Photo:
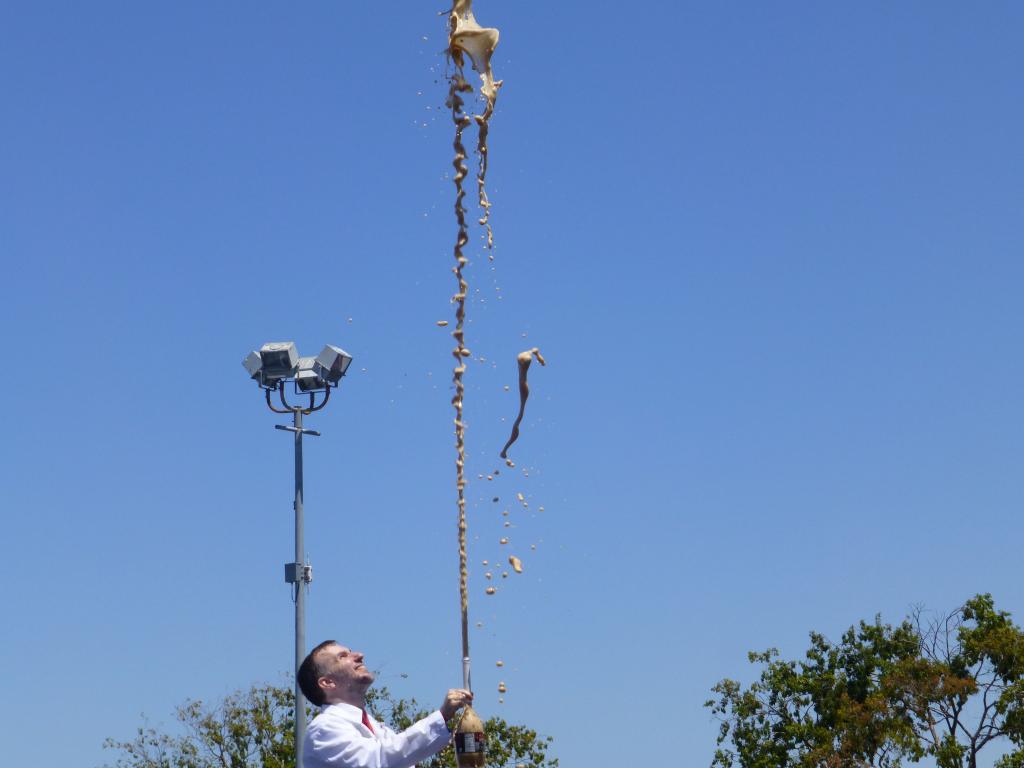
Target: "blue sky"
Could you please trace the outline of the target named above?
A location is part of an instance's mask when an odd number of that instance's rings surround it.
[[[977,591],[992,591],[998,606],[1024,617],[1019,563],[1024,445],[1021,210],[1024,199],[1022,6],[1012,3],[651,3],[569,2],[544,6],[477,0],[477,18],[503,34],[493,66],[504,82],[491,130],[490,191],[496,247],[490,264],[474,231],[467,343],[476,358],[467,372],[470,530],[472,641],[478,709],[551,733],[563,765],[707,765],[717,729],[701,705],[718,678],[747,676],[745,651],[773,646],[798,656],[812,628],[834,637],[864,616],[898,621],[913,604],[949,610]],[[293,339],[307,355],[335,342],[356,358],[329,409],[306,420],[324,433],[306,448],[307,547],[314,567],[307,632],[311,642],[333,636],[361,649],[395,692],[434,703],[460,676],[449,334],[435,322],[452,317],[451,123],[444,113],[444,8],[403,2],[378,10],[358,3],[40,2],[0,7],[0,246],[6,268],[2,318],[11,347],[1,474],[4,558],[1,711],[10,763],[47,767],[101,764],[104,737],[130,737],[143,712],[159,724],[187,697],[210,699],[260,680],[278,681],[291,664],[291,607],[281,565],[291,557],[291,448],[238,362],[263,341]],[[515,413],[515,353],[534,345],[544,352],[511,471],[487,481]],[[511,547],[526,567],[485,598],[482,560],[503,558]],[[609,741],[605,721],[629,718],[646,727]]]

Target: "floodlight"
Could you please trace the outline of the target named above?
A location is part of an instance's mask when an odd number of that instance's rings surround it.
[[[315,360],[317,372],[322,379],[329,384],[336,386],[344,375],[352,361],[352,357],[341,349],[332,345],[326,345]]]
[[[258,381],[259,380],[262,367],[262,359],[258,351],[252,351],[243,361],[242,363],[252,378]]]
[[[294,342],[275,342],[264,344],[259,351],[262,364],[261,379],[261,385],[272,389],[281,380],[291,377],[295,371],[298,361],[298,354]]]
[[[294,377],[296,390],[307,393],[325,390],[329,386],[327,382],[322,379],[315,365],[316,361],[314,357],[300,357],[298,363],[298,370]]]

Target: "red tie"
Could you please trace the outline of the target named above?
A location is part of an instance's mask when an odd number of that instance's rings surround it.
[[[364,709],[362,712],[362,723],[372,732],[370,733],[375,733],[374,729],[369,719],[367,712]]]

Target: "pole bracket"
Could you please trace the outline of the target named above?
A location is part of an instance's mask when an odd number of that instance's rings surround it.
[[[308,564],[296,563],[287,563],[284,565],[285,571],[285,581],[288,583],[300,583],[308,584],[312,582],[312,566]]]
[[[317,436],[321,436],[321,432],[313,430],[297,428],[293,426],[279,425],[275,425],[275,429],[292,432],[298,432],[306,435]]]

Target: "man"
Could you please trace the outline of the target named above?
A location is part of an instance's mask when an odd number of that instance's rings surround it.
[[[303,768],[408,768],[440,751],[449,743],[451,736],[446,724],[459,708],[470,703],[473,697],[469,690],[449,689],[439,710],[414,724],[400,734],[375,720],[365,709],[365,695],[375,677],[363,664],[364,655],[330,640],[315,647],[298,668],[298,682],[305,697],[315,705],[325,707],[308,726],[303,749]]]

